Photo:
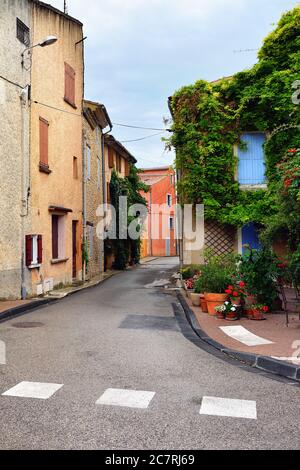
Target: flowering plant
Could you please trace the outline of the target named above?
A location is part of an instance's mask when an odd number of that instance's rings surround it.
[[[223,305],[215,307],[215,311],[218,313],[223,313],[223,314],[225,318],[229,315],[228,314],[236,313],[238,310],[238,306],[228,301],[226,301]]]
[[[237,298],[244,299],[246,296],[246,286],[245,282],[241,281],[237,281],[232,285],[228,286],[226,290],[225,289],[225,293],[229,295],[229,296],[233,301],[239,299]]]
[[[185,281],[185,285],[187,290],[193,290],[194,288],[195,283],[194,278],[190,278],[192,279],[189,279]]]
[[[268,306],[267,305],[259,304],[254,304],[247,308],[250,310],[255,310],[260,311],[264,313],[268,313],[270,310]]]

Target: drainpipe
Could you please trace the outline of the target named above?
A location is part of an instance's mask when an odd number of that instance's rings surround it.
[[[105,167],[105,144],[104,139],[106,134],[107,135],[112,131],[113,127],[113,126],[110,121],[109,124],[109,129],[106,133],[102,133],[101,139],[102,143],[102,178],[103,198],[103,203],[106,204],[107,202],[106,174]],[[103,265],[105,270],[105,250],[104,241],[103,239],[102,248],[102,254],[104,262]]]
[[[150,255],[152,258],[153,254],[153,249],[152,232],[152,204],[153,200],[152,195],[152,185],[150,188],[150,235]]]
[[[86,221],[87,223],[86,216],[86,143],[85,136],[83,133],[83,144],[82,142],[83,147],[82,152],[83,150],[83,162],[82,166],[83,182],[83,251],[85,248],[87,232],[86,228],[87,226]],[[82,281],[85,282],[86,278],[86,266],[84,260],[82,263]]]

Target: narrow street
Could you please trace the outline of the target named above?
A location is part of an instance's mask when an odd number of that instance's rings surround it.
[[[0,395],[0,449],[234,449],[300,449],[298,420],[299,414],[299,387],[254,374],[204,352],[183,336],[175,320],[172,303],[177,302],[176,297],[159,289],[145,287],[155,280],[168,279],[176,269],[176,259],[161,259],[111,278],[100,286],[72,296],[62,301],[0,325],[0,338],[7,343],[7,366],[0,366],[0,394],[4,393],[22,382],[34,382],[60,385],[59,390],[46,400]],[[203,397],[215,397],[256,402],[257,419],[221,417],[199,414]],[[148,408],[133,408],[96,403],[106,390],[111,388],[153,392]],[[21,323],[36,322],[35,328],[16,328]],[[248,414],[241,401],[240,412]]]

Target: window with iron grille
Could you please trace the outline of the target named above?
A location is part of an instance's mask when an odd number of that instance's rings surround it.
[[[19,19],[17,17],[17,38],[27,47],[31,46],[30,45],[30,31],[28,27]]]

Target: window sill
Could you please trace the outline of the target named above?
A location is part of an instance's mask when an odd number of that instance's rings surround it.
[[[53,259],[51,260],[51,264],[54,265],[65,263],[69,260],[69,258],[66,258],[62,259]]]
[[[39,165],[39,171],[43,173],[48,174],[48,175],[52,173],[52,172],[49,168],[49,166],[41,163]]]
[[[29,270],[37,269],[41,268],[41,264],[33,264],[29,266],[28,267]]]
[[[240,189],[243,190],[252,190],[267,189],[267,187],[268,187],[266,183],[261,183],[263,184],[240,184]]]
[[[64,97],[64,101],[68,104],[74,109],[77,110],[77,105],[76,107],[75,103],[71,102],[68,98]]]

